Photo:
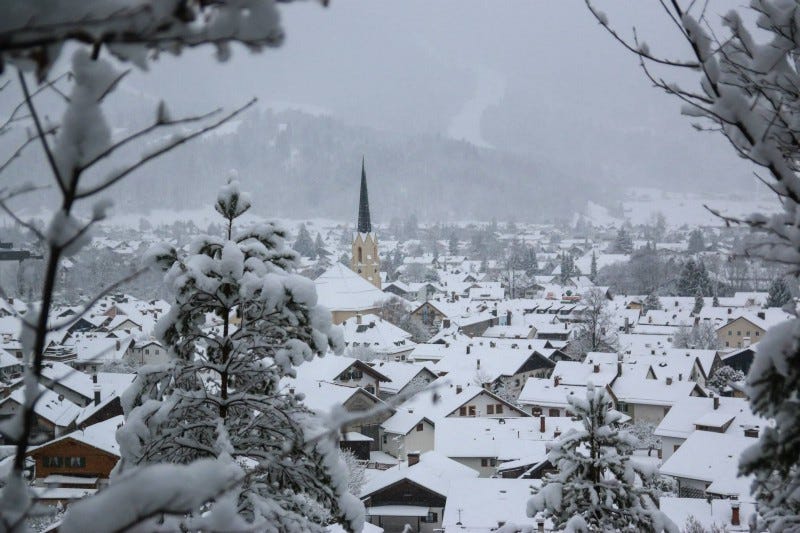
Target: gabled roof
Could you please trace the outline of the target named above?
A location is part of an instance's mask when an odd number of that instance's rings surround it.
[[[34,409],[36,415],[46,420],[59,427],[67,427],[77,418],[80,413],[80,407],[72,402],[50,390],[43,387],[39,386],[40,395]],[[5,399],[0,402],[0,404],[7,402],[13,402],[19,405],[24,405],[24,399],[25,391],[23,387],[15,390]]]
[[[719,406],[715,411],[713,398],[701,397],[687,397],[675,403],[659,424],[654,432],[656,436],[687,439],[696,429],[696,425],[701,422],[706,415],[715,413],[726,419],[733,419],[733,423],[728,427],[726,433],[743,435],[744,429],[751,429],[762,428],[766,426],[766,421],[753,414],[748,401],[742,398],[718,397]],[[711,425],[707,423],[702,425]]]
[[[615,380],[611,388],[619,401],[628,403],[650,405],[671,406],[695,393],[700,396],[707,396],[702,388],[693,381],[680,381],[672,380],[672,384],[667,384],[667,380],[661,379],[656,380],[650,379],[643,379],[624,375]]]
[[[391,296],[380,290],[344,265],[337,262],[318,277],[315,281],[318,303],[333,311],[361,311],[375,308],[383,301]]]
[[[369,364],[383,374],[390,378],[389,382],[381,386],[382,391],[393,393],[397,393],[409,384],[415,378],[421,374],[426,375],[433,381],[437,378],[436,374],[428,365],[405,362],[382,361],[374,361]]]
[[[430,451],[420,455],[419,462],[411,467],[405,462],[371,476],[362,489],[361,498],[366,498],[401,481],[406,480],[435,493],[443,497],[447,497],[451,482],[458,480],[477,478],[480,473],[435,451]]]
[[[57,438],[39,446],[30,449],[29,454],[34,455],[57,443],[70,439],[83,443],[118,457],[120,456],[119,447],[116,438],[116,431],[124,422],[124,416],[120,415],[89,426],[82,430],[77,430]]]
[[[296,370],[298,379],[303,380],[312,380],[332,381],[336,379],[343,373],[351,368],[359,370],[369,375],[382,382],[390,382],[390,378],[361,360],[350,357],[329,354],[323,357],[317,357],[298,366]]]

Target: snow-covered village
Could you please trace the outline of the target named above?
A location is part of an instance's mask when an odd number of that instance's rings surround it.
[[[376,0],[7,0],[0,13],[0,532],[272,532],[279,533],[800,532],[800,127],[800,4],[799,0],[613,2],[602,0],[560,2]]]

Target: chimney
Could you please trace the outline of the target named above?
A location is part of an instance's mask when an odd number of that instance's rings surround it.
[[[356,315],[356,324],[358,325],[362,324],[362,317],[360,313]]]
[[[681,381],[682,381],[682,373],[679,373],[678,376],[678,380]]]
[[[92,375],[93,387],[94,405],[99,405],[101,402],[101,391],[100,386],[97,379],[97,374],[95,373]]]
[[[444,318],[443,321],[442,325],[444,329],[449,329],[451,325],[451,322],[449,318]]]
[[[459,394],[463,391],[461,390],[463,390],[461,385],[456,385],[456,393]]]
[[[720,403],[720,401],[719,396],[715,395],[713,397],[713,406],[714,410],[715,410],[719,409]]]
[[[560,376],[557,375],[553,377],[554,383],[554,387],[556,387],[559,385],[560,381]]]
[[[554,438],[556,438],[560,437],[561,433],[560,429],[561,428],[557,427],[556,428],[553,435],[554,435]]]
[[[595,373],[599,373],[600,371],[600,364],[594,364],[593,371]]]
[[[409,452],[407,455],[407,459],[408,465],[409,467],[415,465],[419,463],[420,456],[420,452]]]
[[[537,532],[540,533],[544,533],[545,522],[544,518],[540,517],[538,518],[537,519]]]
[[[476,369],[480,370],[480,359],[476,359]]]
[[[546,419],[544,415],[540,416],[540,431],[541,433],[545,433],[546,429]]]
[[[672,377],[667,377],[666,380],[666,385],[671,385],[673,381]]]
[[[469,355],[471,351],[471,345],[467,345],[466,348],[466,354]]]
[[[509,309],[506,314],[506,321],[507,325],[511,325],[512,313]]]
[[[731,525],[736,526],[740,525],[740,501],[735,501],[731,503]]]
[[[761,311],[760,311],[758,312],[757,313],[757,317],[762,320],[765,320],[765,312]]]

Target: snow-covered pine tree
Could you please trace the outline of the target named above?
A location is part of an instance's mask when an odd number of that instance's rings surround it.
[[[730,383],[744,382],[745,376],[743,372],[726,365],[721,365],[713,373],[706,383],[706,386],[711,389],[720,394],[727,388]]]
[[[702,310],[704,303],[703,294],[698,290],[695,294],[694,306],[692,310],[692,315],[697,316]]]
[[[677,532],[678,528],[656,508],[652,474],[630,459],[638,441],[635,437],[619,428],[620,413],[612,409],[612,402],[605,389],[588,384],[586,397],[568,396],[570,410],[582,421],[582,428],[570,430],[555,443],[547,458],[557,468],[557,472],[546,477],[542,488],[537,491],[528,502],[527,515],[534,516],[540,512],[552,520],[556,529],[564,528],[570,520],[577,516],[585,522],[590,531],[630,531]]]
[[[569,283],[570,279],[575,273],[575,269],[574,260],[571,253],[567,251],[563,252],[561,257],[560,272],[560,281],[561,285],[565,285]]]
[[[643,303],[644,312],[646,313],[651,310],[661,310],[662,308],[659,298],[655,292],[651,292],[645,299]]]
[[[695,254],[704,251],[706,247],[702,231],[698,228],[695,228],[689,235],[687,252],[691,254]]]
[[[316,248],[314,242],[304,224],[301,224],[293,247],[296,252],[302,256],[314,259],[316,256]]]
[[[180,257],[174,249],[155,249],[153,259],[167,272],[165,280],[175,295],[171,309],[159,322],[156,330],[163,344],[172,351],[170,364],[142,369],[123,399],[127,422],[118,433],[122,458],[118,470],[122,476],[142,465],[157,463],[189,464],[206,459],[236,462],[244,473],[227,497],[234,501],[236,514],[254,531],[324,531],[326,523],[339,522],[360,532],[360,502],[348,492],[346,471],[335,444],[328,439],[309,444],[308,434],[313,417],[296,395],[281,386],[280,379],[294,375],[294,367],[331,349],[341,350],[341,333],[331,327],[330,313],[317,305],[313,281],[290,272],[297,255],[284,244],[285,233],[273,224],[261,224],[245,229],[235,227],[235,221],[250,207],[249,195],[241,192],[235,180],[221,188],[215,207],[225,220],[227,237],[203,236],[193,242],[188,255]],[[183,519],[182,528],[209,530],[228,528],[202,522],[200,514]]]
[[[590,273],[590,278],[593,282],[596,280],[598,272],[597,259],[594,249],[591,256]]]
[[[627,230],[622,226],[618,231],[615,241],[614,245],[614,249],[615,253],[626,254],[631,254],[633,251],[633,243],[630,235]]]
[[[767,307],[782,307],[792,299],[792,296],[789,288],[785,280],[781,276],[773,281],[769,288],[768,297],[766,304]]]

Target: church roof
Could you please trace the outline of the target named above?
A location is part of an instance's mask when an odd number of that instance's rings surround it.
[[[360,194],[358,220],[357,228],[359,233],[369,233],[372,231],[369,207],[368,196],[364,159],[362,157],[362,166],[361,177]]]
[[[373,309],[389,296],[341,263],[336,263],[318,277],[315,281],[318,297],[318,303],[333,311],[357,311]]]

